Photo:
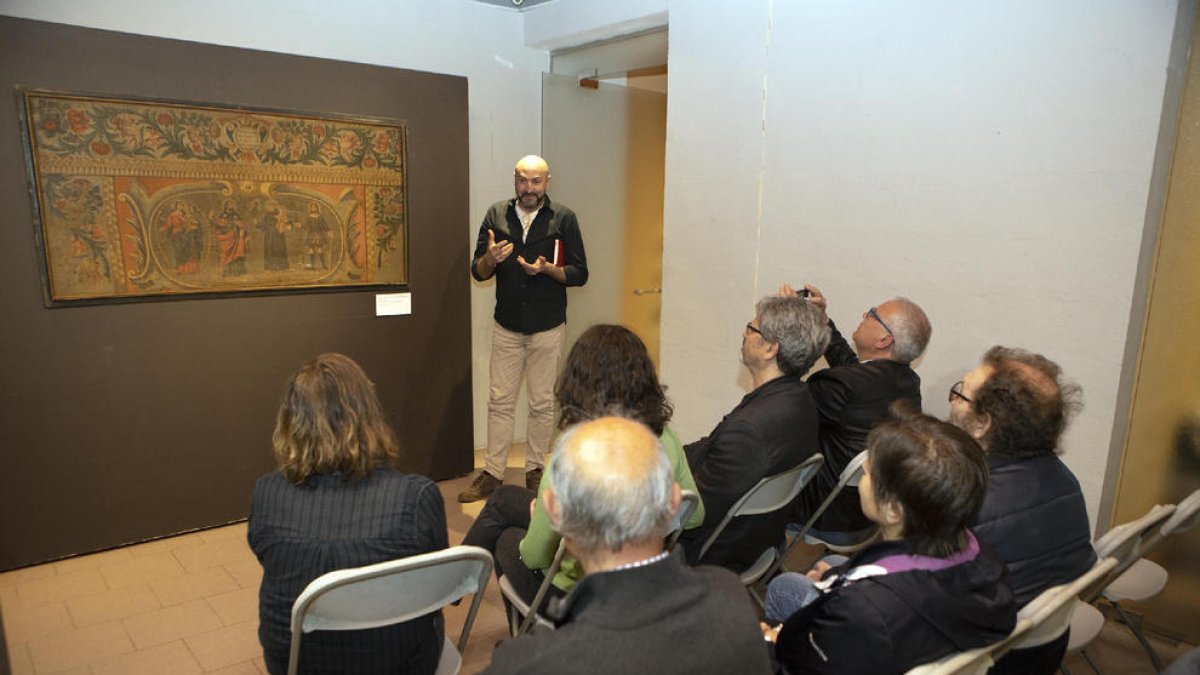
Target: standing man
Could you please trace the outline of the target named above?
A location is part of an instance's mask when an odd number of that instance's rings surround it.
[[[909,364],[923,354],[931,335],[931,325],[924,311],[915,303],[898,296],[867,310],[852,335],[853,349],[830,319],[831,338],[824,355],[829,367],[810,376],[808,383],[820,417],[820,451],[826,460],[822,468],[797,499],[793,522],[804,523],[834,488],[844,467],[866,447],[867,435],[876,424],[886,419],[891,402],[902,399],[911,401],[919,411],[921,402],[920,379]],[[833,543],[850,544],[862,538],[860,531],[874,527],[862,512],[857,489],[846,488],[830,505],[814,527]],[[805,285],[809,301],[824,310],[828,301],[815,286]],[[789,286],[780,289],[782,295],[797,294]]]
[[[575,213],[563,204],[552,203],[546,193],[551,178],[546,160],[530,154],[517,162],[514,173],[515,198],[491,205],[481,225],[470,271],[478,282],[496,276],[496,297],[490,369],[486,465],[470,486],[458,495],[459,502],[471,502],[487,498],[502,482],[508,450],[513,438],[515,404],[522,376],[526,379],[529,408],[525,465],[527,489],[537,490],[554,424],[554,387],[565,329],[566,286],[582,286],[588,279],[585,250]]]

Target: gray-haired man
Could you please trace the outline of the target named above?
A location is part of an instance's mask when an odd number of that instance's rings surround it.
[[[551,612],[560,624],[556,631],[530,635],[502,644],[496,651],[487,673],[556,674],[622,672],[692,675],[696,673],[770,673],[768,653],[757,624],[757,615],[738,579],[724,569],[687,567],[680,555],[669,555],[662,546],[680,499],[669,462],[656,437],[646,426],[628,419],[609,417],[577,425],[562,434],[555,446],[550,488],[542,495],[550,517],[570,552],[580,560],[588,575]]]

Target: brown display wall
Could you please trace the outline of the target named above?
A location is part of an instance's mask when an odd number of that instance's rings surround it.
[[[0,570],[245,518],[255,478],[273,468],[269,446],[274,414],[286,379],[300,364],[321,351],[342,351],[358,361],[372,378],[404,448],[403,468],[439,479],[466,473],[472,466],[472,433],[468,251],[468,148],[467,83],[465,78],[182,42],[0,17],[0,116],[0,429]],[[375,291],[270,295],[54,308],[44,306],[15,90],[16,85],[404,120],[408,132],[409,258],[413,315],[375,317]]]

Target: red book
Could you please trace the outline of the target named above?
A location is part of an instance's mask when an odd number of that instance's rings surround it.
[[[552,264],[557,267],[563,267],[563,244],[561,238],[554,241],[554,247],[552,260]]]

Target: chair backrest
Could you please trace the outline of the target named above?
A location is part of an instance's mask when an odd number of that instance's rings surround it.
[[[1163,524],[1160,533],[1163,538],[1178,532],[1182,532],[1192,529],[1200,519],[1200,489],[1197,489],[1177,505],[1174,514]]]
[[[741,497],[728,511],[703,545],[696,560],[701,560],[732,519],[737,517],[766,514],[779,510],[789,505],[818,472],[824,460],[823,455],[815,454],[804,462],[792,468],[761,480]]]
[[[1001,654],[1005,653],[1011,645],[1031,628],[1031,621],[1019,617],[1009,635],[994,643],[983,647],[951,654],[936,661],[920,665],[906,671],[905,675],[985,675],[994,664]]]
[[[1175,505],[1156,505],[1139,519],[1114,527],[1093,544],[1098,558],[1114,558],[1117,562],[1116,567],[1109,572],[1103,583],[1098,583],[1093,593],[1081,598],[1085,601],[1092,601],[1105,586],[1138,560],[1149,541],[1157,537],[1161,526],[1175,511]]]
[[[293,604],[291,621],[292,639],[289,672],[296,672],[302,634],[317,630],[360,630],[401,623],[437,610],[471,593],[475,594],[458,644],[458,651],[463,651],[492,569],[492,557],[486,550],[471,546],[457,546],[448,549],[360,567],[329,572],[310,582]]]
[[[1079,596],[1087,592],[1110,573],[1117,566],[1117,560],[1111,557],[1101,559],[1087,572],[1072,582],[1046,589],[1023,607],[1018,614],[1018,618],[1028,620],[1031,626],[1025,635],[1010,645],[1007,649],[1020,649],[1033,647],[1048,643],[1062,635],[1070,626]]]
[[[804,537],[842,490],[848,486],[857,487],[861,480],[864,464],[869,451],[863,450],[852,458],[843,469],[835,486],[796,535],[795,541],[802,541]]]
[[[685,528],[686,524],[698,507],[700,498],[697,492],[690,490],[681,490],[681,502],[674,516],[671,529],[665,541],[665,550],[669,551],[673,549]]]

